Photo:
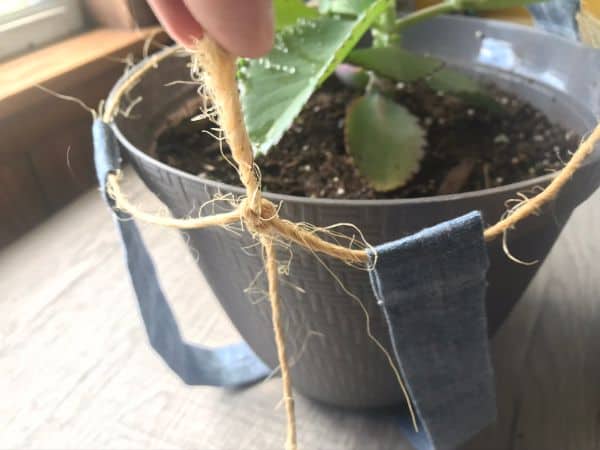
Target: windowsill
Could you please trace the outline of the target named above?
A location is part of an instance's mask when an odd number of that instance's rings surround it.
[[[67,203],[95,182],[93,159],[90,114],[79,105],[55,98],[35,86],[42,85],[54,91],[80,99],[95,109],[124,71],[123,61],[127,55],[134,55],[137,61],[141,57],[144,42],[157,28],[129,31],[102,28],[96,29],[0,64],[0,155],[0,245],[10,242]],[[164,43],[162,34],[158,41]]]
[[[63,90],[70,85],[81,83],[85,79],[93,77],[115,63],[110,57],[132,48],[147,39],[157,28],[152,28],[132,31],[102,28],[87,32],[16,58],[0,63],[0,120],[35,104],[41,97],[48,95],[37,89],[35,85],[43,85],[58,91]]]

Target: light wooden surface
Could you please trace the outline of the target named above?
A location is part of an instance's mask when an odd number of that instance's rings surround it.
[[[7,61],[0,64],[0,100],[2,104],[1,118],[5,118],[34,102],[38,98],[43,97],[42,93],[34,87],[38,85],[49,85],[55,89],[60,90],[60,86],[68,83],[73,84],[72,77],[82,81],[88,80],[100,71],[106,71],[106,59],[143,41],[158,29],[122,30],[101,28],[92,30],[38,50]],[[60,83],[60,78],[68,73],[71,78]]]
[[[161,363],[147,344],[121,259],[120,248],[109,216],[96,192],[91,192],[0,253],[0,449],[141,449],[260,450],[281,449],[284,438],[284,413],[281,407],[279,379],[273,379],[246,390],[232,392],[214,388],[190,388],[183,385]],[[493,343],[494,362],[497,373],[499,421],[464,447],[470,450],[581,450],[600,449],[600,282],[597,265],[600,254],[600,193],[578,209],[536,279]],[[237,335],[216,302],[179,236],[173,231],[144,226],[144,233],[158,264],[164,286],[172,300],[186,337],[209,344],[229,343]],[[298,397],[299,438],[302,449],[386,450],[409,449],[390,413],[369,414],[335,410]],[[130,189],[148,204],[150,198],[135,180]]]

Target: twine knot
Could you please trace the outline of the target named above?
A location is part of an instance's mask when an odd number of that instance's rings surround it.
[[[261,196],[260,177],[255,169],[251,142],[245,127],[235,75],[236,71],[235,58],[206,36],[193,54],[192,72],[201,83],[205,93],[215,106],[208,115],[219,124],[228,143],[240,177],[247,194],[235,209],[226,213],[182,219],[159,217],[141,210],[129,202],[120,189],[118,182],[118,174],[109,174],[107,180],[107,193],[115,202],[114,207],[146,222],[183,229],[195,229],[225,225],[241,221],[263,246],[274,332],[283,385],[283,396],[288,420],[286,450],[296,450],[296,423],[293,396],[280,313],[280,302],[278,288],[278,271],[274,242],[278,236],[316,253],[322,253],[350,264],[369,264],[370,257],[365,248],[352,248],[354,237],[349,238],[349,247],[322,238],[318,235],[319,231],[340,237],[329,232],[330,228],[316,228],[303,223],[294,223],[279,217],[279,207]],[[572,156],[569,162],[543,191],[510,211],[507,217],[485,230],[484,235],[487,242],[499,236],[552,200],[600,141],[600,123]],[[149,70],[175,50],[171,50],[150,58],[142,69],[132,74],[106,104],[103,119],[107,123],[111,122],[119,111],[119,99]],[[401,378],[390,356],[380,342],[368,332],[370,336],[388,358],[407,401],[414,426],[418,429],[411,402]]]
[[[240,217],[249,231],[253,234],[257,234],[261,235],[270,234],[269,230],[271,229],[273,220],[278,218],[278,208],[271,201],[261,198],[258,202],[252,201],[247,197],[240,202],[239,207]]]

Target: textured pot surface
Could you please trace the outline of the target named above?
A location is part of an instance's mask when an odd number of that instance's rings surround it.
[[[294,386],[301,393],[324,402],[351,407],[376,407],[402,402],[401,392],[383,355],[367,337],[364,315],[356,303],[343,291],[323,264],[330,268],[350,291],[363,301],[369,312],[374,332],[383,342],[388,343],[387,329],[372,294],[366,273],[325,257],[321,261],[302,249],[294,247],[289,276],[282,276],[281,293],[284,303],[283,317],[289,354],[293,360],[292,373]],[[443,17],[410,29],[403,41],[408,47],[442,57],[453,64],[484,75],[506,89],[516,93],[571,129],[584,133],[592,127],[600,110],[600,92],[594,78],[600,71],[600,53],[517,25],[455,17]],[[240,189],[192,176],[166,166],[151,157],[156,136],[193,106],[194,94],[191,86],[175,85],[166,88],[164,83],[187,78],[184,58],[172,58],[148,74],[135,89],[131,98],[141,95],[144,100],[134,119],[118,118],[115,129],[132,163],[148,187],[179,217],[197,212],[199,206],[218,193],[243,194]],[[548,176],[499,188],[457,195],[417,199],[369,201],[322,200],[266,194],[274,202],[284,200],[281,215],[294,221],[304,221],[320,226],[349,221],[360,228],[370,243],[380,244],[473,210],[480,210],[489,224],[496,222],[505,210],[505,200],[549,182]],[[248,234],[240,236],[222,229],[187,231],[201,268],[223,307],[241,334],[263,360],[273,367],[277,365],[268,301],[255,296],[252,300],[245,291],[264,267],[257,247],[242,248],[254,244]],[[540,215],[526,220],[509,234],[509,248],[521,259],[543,261],[574,208],[591,194],[599,184],[599,154],[595,154],[572,179],[553,204]],[[526,267],[509,261],[497,240],[489,245],[491,265],[488,277],[487,309],[490,332],[495,332],[523,292],[540,265]],[[265,281],[261,274],[256,287],[264,289]],[[290,255],[282,249],[279,259],[284,260]]]

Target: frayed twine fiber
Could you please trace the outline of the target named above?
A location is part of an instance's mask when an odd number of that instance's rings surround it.
[[[297,224],[279,217],[277,206],[262,197],[259,172],[254,163],[252,147],[244,122],[235,75],[236,71],[235,58],[206,36],[192,53],[192,75],[200,84],[202,93],[212,102],[212,106],[206,106],[204,114],[215,122],[220,127],[229,146],[241,180],[246,190],[246,197],[239,201],[231,212],[209,216],[182,219],[160,216],[142,211],[130,202],[119,187],[119,174],[110,174],[107,180],[107,192],[115,200],[115,207],[140,220],[153,224],[182,229],[192,229],[226,225],[240,221],[260,242],[263,248],[274,332],[282,377],[283,395],[287,417],[287,437],[285,445],[286,450],[297,450],[296,423],[291,382],[280,315],[281,309],[278,287],[277,265],[274,242],[282,239],[296,243],[315,254],[322,253],[356,266],[368,266],[369,258],[366,248],[372,248],[367,244],[347,238],[351,245],[346,246],[323,239],[318,234],[333,235],[329,228],[320,228],[305,224]],[[505,233],[523,219],[537,212],[545,204],[554,199],[561,189],[588,156],[600,140],[600,123],[582,143],[562,170],[542,192],[512,208],[507,216],[484,231],[485,240],[490,241]],[[105,122],[110,123],[119,112],[119,101],[144,75],[161,61],[181,49],[175,47],[148,58],[145,65],[120,84],[105,106],[102,116]],[[390,363],[406,398],[414,426],[417,428],[415,416],[408,394],[397,369],[390,358]],[[379,343],[381,350],[387,352]]]
[[[283,399],[285,406],[288,426],[285,447],[288,450],[297,450],[297,444],[295,408],[285,344],[284,335],[280,313],[280,301],[278,285],[278,273],[276,256],[272,238],[261,236],[261,242],[265,251],[265,264],[268,282],[268,292],[271,305],[273,326],[283,386]]]
[[[278,286],[278,269],[274,241],[282,238],[300,245],[314,252],[324,253],[355,265],[367,265],[369,260],[363,246],[359,249],[346,247],[320,238],[317,233],[324,233],[335,237],[335,233],[323,228],[318,228],[305,224],[296,224],[278,217],[278,206],[262,197],[259,172],[254,163],[252,146],[244,122],[236,78],[236,59],[209,38],[204,38],[192,54],[192,77],[199,82],[202,98],[211,100],[211,104],[204,107],[204,115],[218,125],[229,145],[240,179],[246,189],[246,195],[231,212],[189,219],[178,219],[146,213],[131,203],[122,192],[118,183],[118,174],[110,174],[107,180],[107,192],[115,200],[115,207],[126,212],[139,219],[154,224],[183,229],[224,226],[239,220],[259,240],[263,248],[274,334],[283,386],[283,400],[285,405],[287,420],[286,450],[297,450],[295,409],[288,361],[281,318],[281,305]],[[109,122],[118,114],[119,98],[139,82],[144,72],[155,66],[159,61],[169,55],[163,53],[149,59],[144,68],[118,86],[116,93],[104,109],[103,120]],[[416,421],[412,405],[399,373],[394,365],[394,372],[405,396],[415,425]],[[361,244],[351,239],[355,246]]]

